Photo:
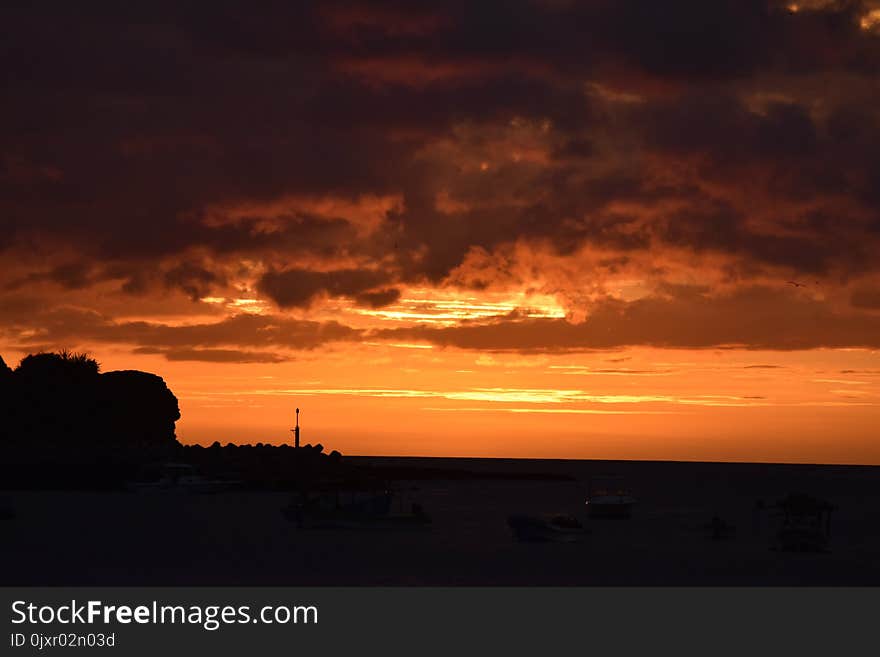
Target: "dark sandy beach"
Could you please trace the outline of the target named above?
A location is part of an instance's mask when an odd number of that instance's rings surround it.
[[[420,502],[434,520],[428,528],[401,530],[300,530],[280,513],[291,495],[280,492],[232,491],[212,494],[38,491],[7,491],[3,495],[16,514],[1,522],[0,581],[9,585],[880,585],[880,467],[640,462],[361,458],[351,460],[371,465],[442,468],[470,473],[468,478],[397,482],[411,500]],[[774,525],[771,509],[757,514],[754,503],[762,499],[767,507],[790,492],[804,492],[835,504],[828,553],[791,553],[772,550]],[[508,515],[558,513],[574,514],[582,519],[590,533],[574,543],[518,543],[505,523]],[[611,473],[625,476],[639,502],[629,520],[588,520],[584,509],[588,477]],[[736,528],[733,537],[713,541],[705,527],[715,514]],[[554,475],[545,479],[500,478],[504,472]]]

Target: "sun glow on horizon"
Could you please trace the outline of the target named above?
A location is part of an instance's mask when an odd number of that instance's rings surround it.
[[[516,312],[527,318],[566,318],[566,311],[551,295],[531,294],[525,292],[488,294],[480,296],[453,290],[415,288],[409,290],[395,303],[384,308],[374,309],[355,308],[351,311],[360,315],[385,321],[444,326],[454,326],[463,321],[483,320],[504,317]]]

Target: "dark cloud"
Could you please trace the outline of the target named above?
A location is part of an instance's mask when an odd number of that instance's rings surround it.
[[[370,292],[365,292],[355,295],[355,300],[359,305],[368,306],[372,308],[380,308],[391,304],[395,302],[400,298],[401,294],[400,290],[392,288]]]
[[[142,321],[116,322],[94,312],[71,308],[59,308],[7,323],[3,330],[9,342],[22,342],[19,337],[23,330],[27,336],[25,345],[50,345],[54,348],[87,342],[128,344],[159,349],[164,353],[169,350],[194,349],[225,347],[247,348],[252,347],[264,348],[268,346],[294,350],[309,350],[334,342],[357,339],[361,332],[333,321],[323,322],[290,319],[281,317],[241,314],[217,322],[176,325]]]
[[[21,278],[10,281],[6,286],[8,290],[17,290],[31,283],[49,281],[57,284],[66,289],[80,289],[88,286],[95,281],[92,264],[85,262],[73,262],[58,265],[47,271],[33,272]]]
[[[668,219],[655,225],[655,236],[664,243],[684,247],[697,252],[708,250],[737,255],[765,264],[781,266],[794,271],[813,274],[826,272],[837,260],[833,258],[835,251],[814,236],[782,235],[756,231],[749,228],[747,208],[737,209],[724,202],[699,200],[682,210],[670,213]]]
[[[138,354],[160,354],[170,361],[195,361],[219,363],[239,363],[243,364],[254,363],[280,363],[287,359],[273,352],[250,351],[227,349],[190,349],[186,348],[168,349],[149,347],[143,347],[132,350]]]
[[[880,64],[880,36],[858,25],[870,3],[847,0],[793,13],[777,0],[532,2],[271,2],[256,12],[243,2],[224,0],[207,12],[177,1],[91,6],[5,4],[0,10],[5,36],[0,51],[0,255],[24,262],[0,274],[0,286],[26,293],[48,282],[68,293],[111,282],[123,293],[145,297],[180,290],[193,300],[242,288],[241,262],[257,263],[259,293],[283,308],[306,308],[322,297],[346,297],[367,308],[393,304],[407,284],[442,283],[476,250],[492,255],[517,240],[575,259],[585,246],[603,250],[609,272],[639,265],[656,276],[703,255],[726,257],[730,276],[749,286],[762,277],[802,275],[843,282],[878,270],[880,240],[880,120],[874,99]],[[355,207],[367,196],[403,199],[366,223]],[[865,310],[878,307],[870,292],[857,291],[851,305]],[[473,279],[476,288],[513,274],[500,269]],[[529,342],[530,323],[520,322],[503,329]],[[137,341],[160,328],[124,328]],[[571,328],[550,323],[562,343]],[[593,281],[569,280],[575,292]],[[670,334],[658,342],[693,342]],[[695,306],[673,306],[670,311],[695,312]],[[500,327],[470,327],[482,335]],[[636,313],[649,302],[620,310]]]
[[[203,266],[194,263],[184,262],[165,272],[164,277],[164,282],[167,287],[176,287],[182,290],[194,300],[207,296],[214,287],[223,283],[222,278],[215,272]]]
[[[368,291],[389,282],[388,273],[372,270],[349,269],[324,272],[317,272],[305,269],[289,269],[282,271],[270,271],[263,275],[259,283],[259,289],[281,307],[306,307],[320,295],[353,297],[367,305],[386,305],[397,297],[389,298],[389,290],[384,290],[369,294]]]

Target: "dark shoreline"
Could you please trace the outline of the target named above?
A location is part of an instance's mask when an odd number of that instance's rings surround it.
[[[730,462],[549,459],[356,456],[348,456],[345,460],[356,467],[381,473],[390,479],[505,480],[585,481],[592,477],[614,474],[633,479],[635,485],[641,479],[655,479],[659,473],[671,479],[710,479],[717,476],[756,482],[778,478],[791,484],[812,487],[824,480],[837,482],[874,480],[880,483],[880,465],[844,465]]]
[[[533,463],[544,463],[562,466],[569,464],[621,464],[664,465],[755,467],[829,468],[875,469],[880,471],[880,464],[836,463],[808,463],[769,461],[718,461],[659,459],[594,459],[560,458],[500,457],[464,457],[422,456],[368,455],[346,455],[346,460],[353,462],[391,463],[396,462],[421,461],[434,463],[449,462],[472,462],[478,464],[486,464],[511,465]]]
[[[654,480],[659,474],[673,480],[690,480],[717,477],[759,481],[777,478],[801,482],[809,488],[825,478],[836,481],[875,479],[880,481],[880,465],[862,465],[738,462],[548,459],[473,457],[354,456],[328,455],[310,446],[297,451],[289,446],[258,445],[213,447],[185,446],[161,451],[104,450],[93,452],[86,450],[6,452],[0,466],[0,490],[124,490],[128,483],[168,462],[188,463],[207,476],[237,480],[250,490],[293,490],[318,484],[332,487],[334,482],[343,487],[370,486],[383,481],[519,481],[574,482],[609,474],[626,476],[636,483],[643,479]]]
[[[0,498],[16,512],[1,522],[5,540],[0,543],[0,580],[10,585],[168,585],[469,586],[482,585],[565,586],[722,585],[849,586],[880,585],[880,467],[664,462],[453,459],[458,474],[440,459],[349,457],[356,468],[406,466],[393,471],[398,489],[422,505],[432,519],[431,526],[410,531],[318,530],[300,529],[281,512],[291,500],[291,490],[243,489],[212,493],[57,490],[4,491]],[[793,553],[774,550],[776,502],[792,493],[804,493],[829,502],[835,507],[829,550],[817,553]],[[559,512],[582,518],[590,532],[578,543],[520,543],[513,537],[506,521],[513,514],[541,515]],[[624,477],[638,500],[630,520],[589,520],[584,504],[590,476],[610,473]],[[726,540],[712,540],[706,529],[716,515],[735,530]]]

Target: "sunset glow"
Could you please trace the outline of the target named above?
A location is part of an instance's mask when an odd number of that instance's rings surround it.
[[[71,5],[72,31],[44,25],[37,12],[5,7],[0,20],[12,26],[8,59],[28,58],[28,79],[9,75],[0,112],[0,355],[12,368],[28,353],[65,348],[90,352],[105,370],[140,369],[160,374],[181,402],[177,438],[187,443],[289,441],[295,406],[302,407],[303,439],[351,454],[880,463],[880,102],[880,4],[805,1],[794,3],[676,3],[635,20],[626,3],[518,3],[493,9],[491,36],[467,27],[488,20],[469,2],[434,7],[328,2],[310,11],[276,6],[277,16],[214,15],[220,39],[195,26],[182,8],[147,21],[120,14],[95,20]],[[119,69],[105,64],[110,49]]]

